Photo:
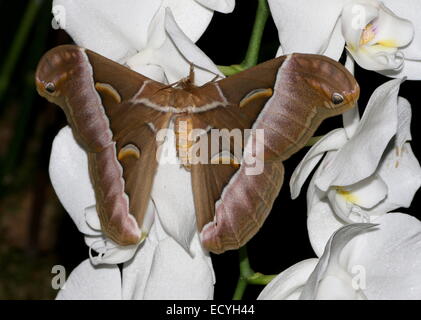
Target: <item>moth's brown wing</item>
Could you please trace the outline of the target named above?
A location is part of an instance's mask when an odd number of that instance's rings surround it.
[[[279,160],[266,162],[262,167],[263,173],[255,175],[246,174],[247,167],[244,163],[238,168],[229,164],[193,164],[191,170],[198,231],[200,230],[203,245],[209,250],[215,253],[221,253],[227,250],[236,249],[244,244],[259,230],[271,209],[274,201],[282,185],[284,170],[282,162]]]
[[[103,230],[112,240],[121,245],[137,244],[141,238],[141,229],[144,215],[147,209],[156,163],[155,155],[156,148],[155,131],[161,126],[165,126],[169,115],[146,107],[139,101],[139,95],[152,94],[164,86],[97,54],[79,47],[67,45],[55,48],[46,53],[40,62],[36,74],[37,88],[40,94],[61,107],[65,112],[76,139],[88,154],[90,175],[94,187],[98,212]]]
[[[264,137],[257,146],[261,152],[256,163],[263,167],[259,174],[247,174],[247,168],[252,168],[243,161],[239,169],[230,173],[220,170],[218,165],[199,164],[192,167],[192,181],[202,242],[206,248],[217,253],[242,246],[256,233],[266,218],[281,187],[283,179],[283,161],[304,146],[307,141],[313,134],[323,119],[343,112],[354,106],[359,94],[358,85],[352,75],[339,63],[323,56],[302,54],[293,54],[268,61],[255,67],[217,82],[208,84],[201,88],[204,96],[211,86],[217,87],[226,104],[195,114],[196,122],[205,123],[214,128],[241,129],[246,136],[245,129],[253,129],[251,137],[255,137],[258,129],[264,133]],[[245,155],[252,151],[245,148]],[[344,99],[334,99],[339,96]],[[224,181],[219,184],[214,181]]]

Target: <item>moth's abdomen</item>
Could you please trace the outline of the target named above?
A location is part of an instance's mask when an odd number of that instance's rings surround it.
[[[192,138],[193,122],[191,116],[187,115],[185,116],[180,116],[176,117],[175,122],[174,128],[175,132],[176,144],[177,155],[180,161],[186,170],[190,170],[191,164],[191,153],[192,147],[194,142]]]

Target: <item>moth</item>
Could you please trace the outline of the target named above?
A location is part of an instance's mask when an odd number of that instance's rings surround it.
[[[193,74],[173,85],[159,83],[89,50],[73,45],[64,45],[50,50],[41,59],[36,72],[36,85],[38,93],[63,109],[76,140],[88,155],[90,177],[95,191],[96,207],[103,232],[116,243],[124,246],[138,243],[143,239],[142,226],[158,164],[156,156],[159,146],[157,135],[160,130],[173,127],[179,137],[176,147],[183,169],[190,171],[197,226],[204,247],[214,253],[219,253],[242,246],[259,230],[269,213],[282,185],[284,172],[283,162],[305,145],[324,119],[343,113],[354,106],[359,96],[359,87],[355,79],[340,63],[323,56],[297,53],[272,59],[235,75],[199,86],[194,85]],[[187,135],[197,129],[201,130],[200,137],[211,140],[211,132],[216,129],[236,130],[248,137],[240,149],[240,156],[233,151],[239,144],[228,137],[224,148],[209,151],[204,161],[196,162],[190,161],[189,153],[196,139],[181,139],[180,126]],[[262,170],[257,174],[246,174],[252,165],[246,161],[246,154],[255,156],[255,163],[262,165]],[[265,134],[258,140],[255,132],[260,131]]]

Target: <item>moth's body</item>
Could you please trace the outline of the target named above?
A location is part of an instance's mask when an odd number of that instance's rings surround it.
[[[174,86],[168,86],[149,79],[90,51],[74,46],[63,46],[51,50],[42,58],[36,74],[37,88],[40,94],[64,109],[77,141],[88,154],[90,174],[97,202],[97,209],[103,232],[120,245],[136,244],[143,238],[145,214],[150,203],[151,191],[158,166],[156,155],[158,151],[160,130],[175,127],[177,155],[182,165],[190,173],[197,225],[203,245],[208,249],[217,253],[240,247],[258,231],[269,213],[283,182],[283,161],[302,147],[313,134],[323,119],[344,112],[353,106],[359,95],[359,87],[350,73],[340,64],[328,58],[314,55],[295,54],[274,59],[231,77],[211,82],[199,87],[194,85],[192,75]],[[227,150],[220,148],[208,154],[205,163],[191,163],[189,155],[196,140],[189,137],[198,128],[210,142],[212,129],[240,130],[244,137],[249,129],[251,133],[241,146],[242,157],[257,152],[250,143],[258,129],[265,133],[255,163],[263,165],[262,173],[247,175],[251,165],[233,154],[238,142],[229,142]],[[223,164],[219,161],[227,157],[237,160]]]

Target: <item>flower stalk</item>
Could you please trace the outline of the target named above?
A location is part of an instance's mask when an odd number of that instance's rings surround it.
[[[239,256],[240,274],[235,291],[233,296],[233,300],[241,300],[247,287],[249,284],[256,285],[267,285],[270,281],[276,277],[276,275],[265,275],[259,272],[254,272],[250,265],[248,255],[247,248],[248,247],[244,246],[239,249]]]
[[[0,101],[2,101],[5,93],[9,85],[11,76],[20,56],[22,51],[24,47],[27,42],[27,39],[39,10],[42,6],[43,0],[33,0],[28,2],[25,12],[11,46],[4,61],[4,63],[1,68],[0,77]]]
[[[237,73],[247,69],[257,64],[260,50],[262,37],[266,24],[267,20],[269,16],[269,8],[267,0],[258,0],[258,5],[254,24],[248,47],[244,60],[240,64],[236,64],[228,66],[217,66],[224,75],[229,76]]]

